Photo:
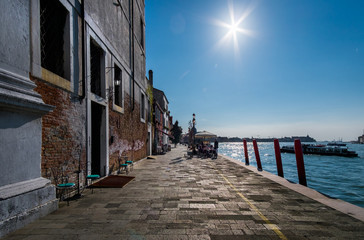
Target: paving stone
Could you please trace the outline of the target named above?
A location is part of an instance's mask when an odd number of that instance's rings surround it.
[[[129,175],[137,177],[123,188],[96,189],[92,195],[89,190],[85,190],[81,199],[70,202],[70,206],[62,202],[59,210],[34,222],[19,230],[5,237],[4,240],[36,239],[89,239],[193,239],[279,239],[279,237],[271,228],[276,227],[289,239],[364,239],[364,223],[304,196],[244,168],[230,161],[220,157],[216,160],[195,158],[187,159],[183,157],[186,152],[186,147],[180,146],[165,154],[156,156],[156,159],[147,159],[135,166],[133,171]],[[238,196],[237,191],[244,196],[249,202]],[[221,174],[236,188],[234,190]],[[260,217],[262,213],[265,218]],[[259,213],[254,209],[259,209]]]

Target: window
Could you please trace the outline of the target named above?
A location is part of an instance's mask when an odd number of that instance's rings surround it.
[[[151,106],[149,98],[148,101],[148,106],[147,104],[148,109],[147,114],[148,114],[147,118],[149,123],[151,122]]]
[[[142,18],[140,21],[140,32],[141,30],[140,35],[141,33],[140,38],[140,43],[143,50],[144,48],[144,26]]]
[[[99,96],[104,97],[102,86],[102,60],[104,53],[101,47],[97,44],[95,40],[91,39],[90,44],[91,65],[91,92]]]
[[[120,68],[116,65],[114,65],[114,94],[115,92],[114,99],[114,104],[120,107],[123,107],[123,87],[122,76],[122,72]]]
[[[40,30],[41,52],[41,66],[46,69],[61,77],[69,80],[70,76],[70,46],[69,13],[63,5],[57,0],[40,0]]]
[[[155,110],[155,121],[159,123],[161,123],[161,113],[159,107],[156,107]]]
[[[141,119],[144,120],[145,120],[145,97],[144,93],[141,93],[141,105],[140,103],[141,109]]]

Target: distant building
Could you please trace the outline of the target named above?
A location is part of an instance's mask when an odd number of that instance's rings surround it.
[[[358,137],[358,143],[360,144],[364,144],[364,133],[363,135]]]
[[[172,119],[168,110],[168,105],[169,103],[167,98],[163,91],[159,90],[160,89],[153,88],[153,97],[154,101],[153,105],[154,113],[154,136],[153,153],[158,154],[167,151],[170,143],[170,133],[172,125],[171,124]]]
[[[275,138],[244,138],[233,137],[232,138],[226,137],[219,137],[216,139],[220,142],[242,142],[243,140],[244,139],[249,142],[252,142],[253,140],[254,139],[258,142],[273,142]],[[316,140],[308,135],[306,136],[298,136],[286,137],[278,138],[279,142],[294,142],[295,139],[299,139],[302,142],[316,142]]]

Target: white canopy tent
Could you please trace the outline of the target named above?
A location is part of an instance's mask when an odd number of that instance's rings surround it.
[[[201,131],[203,132],[197,132],[195,135],[195,139],[201,139],[202,141],[209,140],[213,139],[217,137],[217,135],[213,133],[205,131]]]

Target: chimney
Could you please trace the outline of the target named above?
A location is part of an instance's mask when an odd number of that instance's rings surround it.
[[[153,71],[151,70],[149,70],[148,74],[149,72],[149,80],[151,85],[153,86]]]

